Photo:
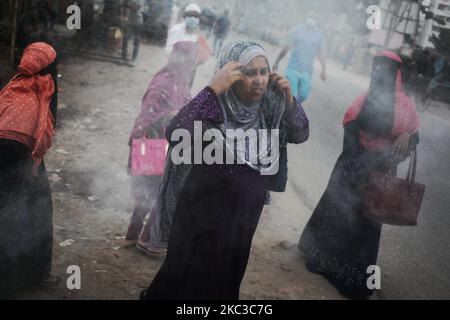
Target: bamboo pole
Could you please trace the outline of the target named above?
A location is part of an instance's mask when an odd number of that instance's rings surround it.
[[[16,41],[17,27],[18,10],[19,4],[19,0],[14,0],[14,5],[12,21],[12,26],[11,39],[10,46],[11,44],[10,57],[10,62],[12,66],[14,66],[15,50]]]

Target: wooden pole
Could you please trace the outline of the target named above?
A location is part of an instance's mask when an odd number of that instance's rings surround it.
[[[19,4],[19,0],[14,0],[14,7],[13,11],[12,24],[11,41],[10,43],[11,47],[10,54],[10,62],[12,66],[14,66],[15,60],[15,50],[16,40],[17,28],[18,10]]]
[[[419,7],[417,9],[416,22],[414,38],[414,47],[416,47],[420,46],[419,25],[420,27],[420,4]],[[422,27],[425,28],[425,25]]]
[[[391,8],[395,5],[389,4],[389,9],[388,9],[391,14],[392,12],[392,17],[387,33],[384,45],[387,49],[390,41],[395,29],[393,29],[396,22],[396,19],[398,15],[401,8],[402,1],[400,0],[396,2],[396,3],[393,11],[391,12]]]

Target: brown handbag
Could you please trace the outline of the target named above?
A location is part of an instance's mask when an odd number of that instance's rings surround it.
[[[422,202],[425,190],[424,184],[415,183],[415,179],[417,160],[417,153],[415,149],[411,154],[411,158],[407,175],[406,180],[395,177],[390,173],[370,172],[368,184],[365,191],[366,197],[365,199],[366,211],[370,216],[374,217],[379,221],[383,223],[400,226],[416,226],[418,217]]]

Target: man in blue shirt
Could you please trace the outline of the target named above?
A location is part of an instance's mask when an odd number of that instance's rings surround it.
[[[293,94],[299,102],[305,101],[309,94],[311,87],[311,83],[313,72],[314,59],[318,56],[322,67],[321,78],[325,82],[327,78],[325,51],[325,36],[320,30],[317,23],[314,19],[308,18],[305,23],[296,27],[290,32],[287,45],[282,49],[272,69],[276,72],[279,63],[290,50],[292,51],[290,60],[285,75],[291,84]]]
[[[229,17],[229,10],[227,9],[224,13],[217,21],[215,25],[215,29],[214,32],[215,36],[214,45],[214,54],[218,56],[221,49],[224,41],[228,35],[231,23]]]
[[[313,72],[314,59],[318,56],[322,67],[321,78],[325,82],[327,78],[325,52],[325,36],[320,30],[317,23],[314,19],[308,18],[305,24],[301,24],[294,28],[289,34],[287,43],[280,53],[276,61],[273,66],[273,72],[277,71],[279,63],[290,50],[292,51],[290,60],[287,68],[285,72],[285,77],[290,82],[293,96],[300,102],[304,102],[307,98],[311,89],[311,83]],[[269,191],[267,191],[265,205],[270,204],[272,199]]]

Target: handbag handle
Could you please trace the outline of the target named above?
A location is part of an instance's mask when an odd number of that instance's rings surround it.
[[[411,157],[407,175],[407,179],[408,183],[411,187],[413,187],[415,183],[416,170],[417,164],[417,152],[415,148],[412,152],[411,150]]]
[[[152,136],[157,137],[159,136],[157,129],[150,127],[148,130],[144,131],[142,138],[143,140],[150,139],[151,139]]]
[[[415,190],[415,181],[417,162],[417,149],[412,149],[410,157],[410,161],[406,178],[409,188],[409,192],[411,197],[414,196]],[[391,189],[391,183],[390,178],[394,176],[393,172],[393,168],[391,167],[385,175],[385,186],[387,190]]]
[[[417,161],[417,152],[415,148],[411,153],[411,157],[407,176],[407,180],[409,187],[409,193],[410,197],[414,197],[415,191],[415,180]]]

